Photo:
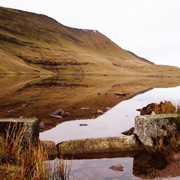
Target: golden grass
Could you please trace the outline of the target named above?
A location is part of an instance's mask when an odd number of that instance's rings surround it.
[[[157,155],[161,155],[166,156],[173,155],[174,152],[179,152],[180,150],[180,134],[171,134],[171,137],[169,138],[168,139],[162,136],[161,137],[156,139],[156,144],[155,148],[156,152]]]
[[[22,138],[23,140],[23,129],[21,128],[17,128],[17,126],[9,126],[10,128],[6,131],[5,136],[6,137],[0,136],[0,179],[9,180],[9,179],[16,180],[14,179],[22,180],[26,179],[37,180],[55,179],[64,180],[69,178],[70,168],[69,170],[67,166],[67,162],[62,159],[55,169],[54,173],[50,173],[50,170],[48,166],[44,161],[49,159],[47,154],[45,152],[40,142],[37,146],[31,143],[33,142],[29,142],[23,143]],[[59,178],[54,178],[57,177]]]
[[[180,114],[180,104],[177,104],[176,106],[177,110],[178,111],[176,112]]]
[[[52,173],[50,175],[50,179],[63,180],[70,180],[70,178],[71,164],[69,168],[68,166],[68,160],[64,160],[63,157],[63,155],[60,160],[58,159],[57,158],[55,162],[54,163],[54,169]]]
[[[161,103],[155,106],[155,113],[158,114],[163,114],[176,113],[176,108],[173,104],[173,103],[169,101],[165,101],[163,104],[163,102],[159,102]]]
[[[2,36],[0,46],[1,51],[0,62],[0,73],[24,73],[31,74],[36,73],[47,74],[52,72],[62,74],[97,74],[101,75],[105,74],[112,75],[136,75],[143,76],[141,75],[150,76],[180,76],[180,69],[178,68],[166,66],[156,66],[146,62],[137,56],[121,48],[105,36],[99,32],[94,33],[92,30],[84,31],[80,29],[74,29],[62,25],[56,21],[46,16],[10,9],[0,7],[0,16],[5,18],[0,18],[0,27],[1,25],[0,33]],[[76,65],[70,64],[66,65],[66,63],[77,63]],[[55,63],[55,65],[51,64]]]
[[[155,145],[156,152],[157,154],[164,155],[171,155],[175,152],[179,152],[180,150],[180,132],[179,134],[180,126],[180,118],[177,118],[170,120],[175,123],[177,127],[177,132],[172,133],[170,137],[168,138],[163,136],[159,137],[157,137],[156,142],[156,147]],[[165,103],[161,102],[158,106],[157,104],[156,107],[155,112],[158,114],[178,113],[180,113],[180,107],[179,103],[173,105],[173,103],[169,101],[165,101]]]
[[[0,166],[1,172],[0,176],[1,176],[5,179],[46,179],[47,175],[47,167],[44,166],[45,155],[43,152],[42,146],[35,147],[31,142],[24,144],[22,140],[23,136],[23,130],[21,129],[17,129],[17,127],[13,125],[13,129],[9,128],[6,133],[6,137],[3,139],[1,136],[0,147],[0,155],[1,153]]]

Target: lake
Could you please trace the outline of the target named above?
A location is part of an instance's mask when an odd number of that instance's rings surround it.
[[[68,76],[62,76],[47,77],[41,76],[4,76],[0,77],[0,117],[8,117],[31,116],[40,118],[45,125],[45,130],[40,133],[40,139],[53,141],[57,143],[68,140],[89,138],[110,137],[122,136],[121,132],[126,130],[134,126],[134,119],[139,113],[136,109],[141,108],[152,102],[159,103],[160,101],[169,100],[176,104],[180,103],[180,85],[179,78],[159,77],[141,77],[111,76]],[[174,179],[180,177],[180,173],[170,173],[169,166],[164,159],[151,158],[147,154],[134,157],[130,155],[124,155],[125,157],[112,156],[94,157],[88,157],[83,159],[68,161],[71,170],[70,177],[77,179],[114,179],[156,179],[160,178],[167,179]],[[51,114],[58,109],[62,109],[70,114],[69,116],[61,119],[55,118],[51,118]],[[109,168],[114,165],[123,165],[124,171],[115,171]],[[115,92],[126,93],[126,96],[118,97]],[[99,110],[105,112],[101,115],[93,113]],[[54,164],[54,161],[48,163]]]

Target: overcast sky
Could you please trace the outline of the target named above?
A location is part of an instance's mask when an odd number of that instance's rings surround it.
[[[109,38],[121,47],[131,51],[142,57],[143,57],[157,64],[164,64],[178,66],[180,67],[180,0],[0,0],[0,6],[23,10],[37,13],[44,14],[55,19],[62,24],[68,26],[77,28],[98,30]]]

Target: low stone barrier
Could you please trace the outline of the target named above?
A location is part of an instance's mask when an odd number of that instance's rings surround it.
[[[6,136],[6,131],[11,131],[9,132],[10,134],[12,130],[13,131],[16,133],[20,133],[21,129],[23,132],[21,132],[23,136],[22,141],[25,142],[29,142],[29,141],[37,143],[39,139],[39,124],[40,120],[36,118],[32,117],[24,118],[24,117],[22,118],[6,118],[0,119],[0,134],[4,136]]]
[[[67,141],[57,144],[57,146],[59,153],[64,154],[66,155],[71,154],[98,153],[121,152],[133,151],[144,150],[144,149],[141,145],[136,139],[134,135],[130,135],[132,136],[117,137],[99,138],[76,140]]]
[[[40,142],[43,148],[43,151],[46,156],[47,154],[50,159],[52,158],[53,159],[58,156],[58,150],[55,143],[51,141],[42,141]]]
[[[106,154],[112,156],[111,152],[112,153],[122,153],[142,151],[146,149],[148,152],[155,153],[156,140],[162,136],[167,138],[171,137],[173,133],[178,133],[180,130],[180,114],[161,114],[159,115],[143,115],[135,117],[135,129],[134,134],[129,136],[117,137],[98,138],[75,140],[67,141],[57,144],[56,146],[54,142],[42,142],[44,150],[48,155],[52,156],[61,155],[61,154],[66,155],[75,155],[80,158],[81,158],[90,154],[93,158],[93,155],[98,156],[100,153],[102,157]],[[39,142],[39,124],[40,120],[36,118],[8,118],[6,119],[0,119],[0,134],[4,134],[11,124],[11,126],[23,127],[23,141],[25,142],[30,140],[34,142]]]

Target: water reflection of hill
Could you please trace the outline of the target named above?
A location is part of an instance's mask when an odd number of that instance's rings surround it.
[[[180,85],[179,78],[173,78],[145,77],[117,76],[72,76],[57,76],[46,78],[42,77],[18,76],[5,76],[0,78],[0,117],[8,117],[31,116],[35,116],[39,118],[44,122],[46,126],[46,130],[52,128],[57,124],[67,120],[74,119],[79,119],[92,118],[98,116],[92,113],[100,109],[106,112],[105,108],[114,106],[123,100],[128,99],[139,93],[146,91],[155,87],[172,87]],[[60,108],[68,112],[70,112],[70,116],[62,119],[50,118],[50,114]],[[117,92],[129,93],[126,97],[119,98],[114,94]],[[89,108],[89,110],[81,110],[82,107]],[[14,113],[7,112],[10,110],[14,110]],[[22,104],[27,104],[27,107],[22,106]]]

